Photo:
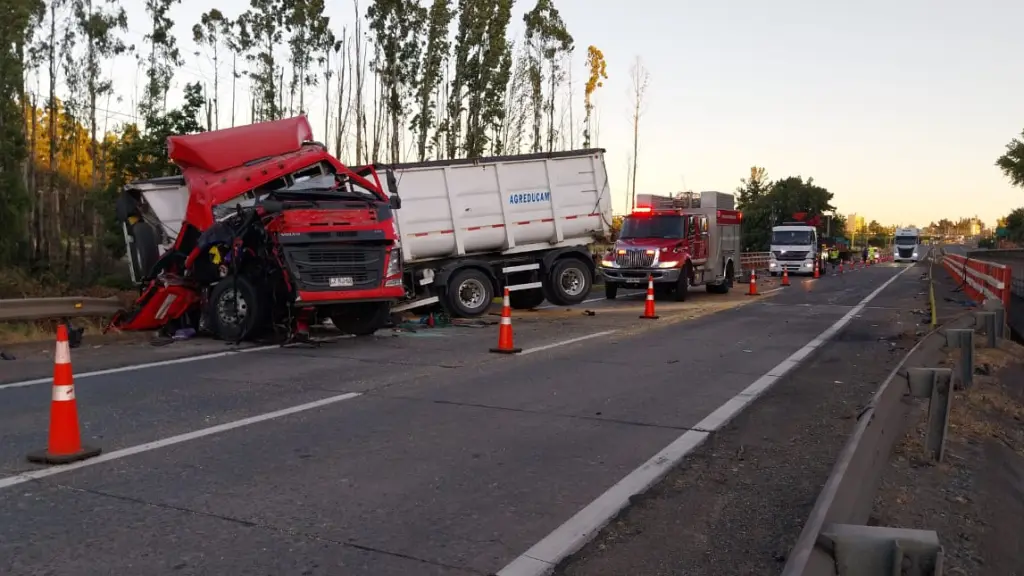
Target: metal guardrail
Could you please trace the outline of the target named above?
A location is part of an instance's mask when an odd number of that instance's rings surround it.
[[[61,298],[41,298],[7,299],[0,300],[0,322],[23,321],[66,318],[93,317],[112,315],[122,308],[121,304],[116,297],[106,298],[60,297]]]
[[[926,452],[932,460],[942,461],[954,387],[970,387],[973,373],[974,326],[984,328],[986,346],[998,346],[998,339],[1006,336],[1000,318],[1002,309],[964,314],[928,334],[902,359],[858,417],[857,424],[833,468],[786,563],[782,576],[853,576],[881,574],[903,574],[909,576],[942,575],[942,549],[936,532],[866,525],[872,510],[876,493],[895,446],[910,427],[915,398],[929,398]],[[935,368],[944,347],[961,349],[954,369]]]

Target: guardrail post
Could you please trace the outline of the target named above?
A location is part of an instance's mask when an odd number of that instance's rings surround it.
[[[994,311],[981,311],[975,313],[976,319],[976,326],[981,326],[986,337],[985,345],[989,348],[996,348],[998,335],[997,326],[997,319]]]
[[[1006,312],[1005,307],[999,306],[991,310],[995,317],[994,324],[995,322],[995,328],[997,339],[1007,339],[1006,328]]]
[[[945,332],[946,336],[947,347],[956,349],[960,349],[960,355],[957,367],[959,372],[960,380],[960,389],[967,389],[973,384],[974,360],[974,344],[973,346],[974,333],[974,329],[950,329]]]
[[[820,539],[831,545],[835,562],[835,573],[841,576],[870,576],[887,575],[918,576],[942,576],[943,550],[935,530],[926,530],[841,524],[831,524],[823,528]]]
[[[907,374],[911,395],[918,398],[929,398],[928,418],[926,440],[926,450],[930,458],[938,462],[942,461],[944,457],[945,442],[951,408],[952,390],[952,373],[951,369],[935,368],[909,368]]]

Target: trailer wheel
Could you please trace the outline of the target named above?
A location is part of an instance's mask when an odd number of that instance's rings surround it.
[[[575,258],[566,258],[557,262],[546,279],[548,298],[552,303],[559,305],[573,305],[581,303],[589,294],[593,280],[589,267],[583,262]]]
[[[541,289],[534,289],[530,290],[519,290],[510,292],[510,304],[511,308],[523,310],[527,310],[535,308],[539,306],[545,301],[545,295]]]
[[[331,310],[330,317],[333,324],[344,334],[351,334],[357,336],[369,336],[387,325],[390,319],[390,306],[388,302],[364,302],[335,307]]]
[[[213,334],[218,338],[227,341],[240,341],[253,337],[263,326],[267,308],[260,292],[250,280],[243,276],[223,279],[215,285],[210,294],[208,316]]]
[[[139,221],[131,227],[132,245],[136,254],[133,255],[138,266],[139,280],[143,280],[148,278],[160,257],[156,233],[153,227],[147,221]]]
[[[455,315],[461,317],[472,317],[479,316],[487,312],[491,305],[494,297],[494,291],[491,278],[480,270],[473,268],[465,268],[454,274],[449,281],[446,292],[446,303],[450,311]]]
[[[691,275],[692,277],[692,265],[688,260],[683,266],[675,291],[675,301],[680,302],[686,302],[688,295],[688,291]]]
[[[618,285],[609,281],[605,281],[605,295],[606,299],[612,300],[616,299],[618,289]]]

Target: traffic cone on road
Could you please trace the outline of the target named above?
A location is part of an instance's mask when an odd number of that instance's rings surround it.
[[[50,414],[48,444],[46,449],[28,454],[27,458],[30,462],[45,464],[65,464],[82,460],[101,454],[101,449],[83,445],[81,441],[74,387],[67,327],[62,324],[58,326]]]
[[[759,295],[757,290],[756,279],[756,272],[753,270],[751,270],[749,285],[748,296],[755,296]]]
[[[643,319],[657,319],[660,317],[655,314],[655,303],[653,282],[653,278],[650,274],[648,277],[648,284],[646,294],[644,313],[640,318]],[[682,286],[678,289],[685,289],[685,286]]]
[[[838,270],[838,274],[843,274],[843,261],[841,260],[839,264]]]
[[[490,352],[494,353],[511,354],[519,353],[523,350],[514,346],[513,330],[511,320],[511,312],[509,290],[506,286],[504,290],[502,311],[499,326],[499,336],[497,348],[491,348]]]
[[[815,262],[813,278],[816,279],[820,278],[820,261]]]
[[[790,286],[790,281],[789,279],[787,270],[784,268],[782,273],[782,277],[781,286]]]

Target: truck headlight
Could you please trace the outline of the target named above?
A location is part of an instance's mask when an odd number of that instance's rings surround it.
[[[658,264],[658,268],[674,268],[680,265],[680,261],[663,261]]]
[[[615,263],[614,260],[607,256],[601,259],[601,266],[607,268],[611,268],[615,267]]]
[[[385,274],[386,281],[384,287],[391,287],[402,286],[402,280],[401,275],[402,271],[401,264],[401,251],[393,249],[388,252],[388,262]]]

